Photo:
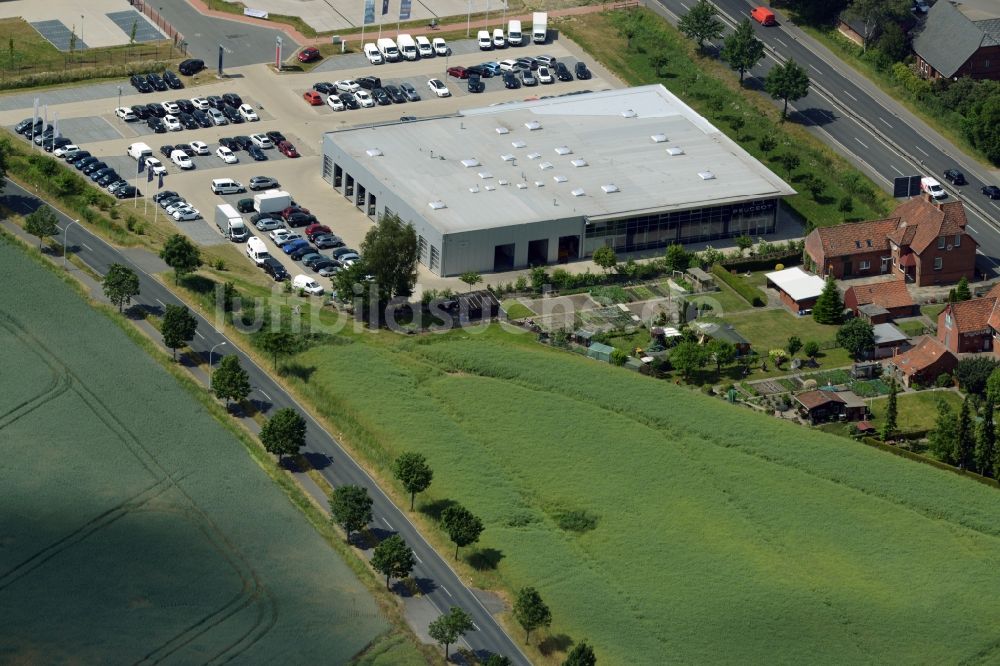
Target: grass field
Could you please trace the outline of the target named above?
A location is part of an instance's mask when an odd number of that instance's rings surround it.
[[[253,461],[241,444],[162,368],[109,320],[92,309],[67,285],[0,238],[0,276],[7,287],[0,295],[0,451],[0,484],[4,489],[0,566],[0,626],[4,626],[4,662],[134,663],[139,661],[181,663],[345,663],[389,628],[371,594],[282,492]]]
[[[900,432],[904,433],[925,431],[933,429],[937,415],[937,406],[940,401],[948,403],[956,413],[960,410],[962,402],[962,396],[955,391],[925,391],[917,393],[899,394],[897,399],[898,415],[897,420]],[[881,425],[884,415],[887,398],[883,397],[872,401],[871,406],[873,416],[870,420],[877,428]]]
[[[427,455],[435,471],[433,486],[417,502],[429,517],[449,499],[463,503],[483,518],[487,528],[479,545],[463,551],[476,583],[513,589],[536,585],[553,610],[552,632],[538,636],[547,648],[585,637],[596,645],[601,664],[721,663],[924,663],[991,662],[1000,658],[994,619],[1000,611],[1000,599],[981,590],[1000,564],[1000,504],[995,490],[835,437],[761,416],[679,387],[548,348],[494,327],[479,335],[462,332],[418,338],[379,334],[346,339],[349,343],[312,349],[290,361],[316,370],[296,385],[343,430],[344,438],[382,470],[402,451],[417,450]],[[596,518],[594,529],[581,533],[560,530],[559,515],[581,510]],[[540,663],[559,663],[555,654]]]
[[[735,326],[742,335],[751,341],[754,349],[763,356],[771,349],[786,347],[789,337],[794,335],[799,337],[803,343],[813,340],[820,344],[833,342],[838,326],[817,324],[811,316],[796,317],[783,309],[769,309],[729,313],[724,317],[725,321]],[[830,368],[851,365],[852,360],[848,352],[842,348],[823,349],[817,359],[824,368]]]

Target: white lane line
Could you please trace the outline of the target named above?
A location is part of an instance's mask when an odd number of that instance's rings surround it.
[[[890,169],[891,167],[897,173],[901,176],[904,176],[905,174],[894,166],[895,165],[890,165]]]
[[[880,117],[879,116],[879,120],[889,127],[892,128],[892,125],[889,123],[884,119]]]
[[[682,2],[680,3],[679,3],[684,9],[689,11],[690,8],[685,4]]]
[[[438,586],[446,593],[450,596],[452,596],[451,594],[443,584]]]
[[[822,74],[821,70],[820,70],[811,64],[809,66],[815,71],[820,74]]]
[[[157,299],[153,299],[158,303],[165,308],[166,306],[167,305],[160,300],[161,299],[155,298]]]
[[[858,99],[850,93],[848,91],[844,90],[843,92],[857,103]]]
[[[202,339],[205,339],[204,335],[200,332],[196,330],[195,332],[198,337]]]
[[[472,625],[475,631],[480,631],[480,629],[473,621]]]
[[[271,399],[262,389],[258,389],[262,395],[264,395],[265,398],[270,401]]]
[[[389,529],[394,531],[394,529],[388,521],[383,517],[382,519],[385,524],[389,527]]]
[[[788,45],[783,42],[783,41],[776,37],[775,36],[774,40],[786,48],[788,48]]]
[[[92,248],[91,248],[87,245],[86,244],[81,242],[80,245],[89,251],[93,252]]]
[[[869,149],[861,140],[856,137],[855,136],[855,140],[863,147],[867,150]]]
[[[969,231],[973,233],[978,234],[979,232],[975,229],[968,225],[967,224],[966,229]]]
[[[918,146],[914,146],[915,148],[926,156],[929,157],[929,154]]]
[[[422,561],[416,553],[414,551],[413,555],[417,562],[422,564]]]

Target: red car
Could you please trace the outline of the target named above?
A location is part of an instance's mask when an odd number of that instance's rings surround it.
[[[282,141],[277,144],[278,150],[287,157],[292,158],[296,158],[300,156],[293,144],[287,141]]]
[[[305,230],[306,235],[311,241],[316,235],[323,234],[329,234],[333,232],[328,226],[320,224],[311,224]]]
[[[319,106],[324,103],[321,94],[311,90],[306,92],[302,95],[306,102],[312,106]]]
[[[319,60],[321,57],[320,51],[314,47],[307,47],[298,53],[297,58],[300,62],[307,63]]]
[[[468,70],[462,66],[452,66],[447,69],[447,75],[456,78],[460,79],[464,79],[468,78],[469,74]]]
[[[282,210],[280,214],[283,219],[287,220],[290,215],[296,212],[298,212],[306,214],[310,214],[310,210],[296,205],[292,205]]]

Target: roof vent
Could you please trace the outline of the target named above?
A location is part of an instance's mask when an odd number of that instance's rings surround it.
[[[682,148],[674,146],[676,147],[671,147],[667,148],[667,153],[672,156],[677,156],[685,154]]]
[[[528,154],[527,157],[532,160],[539,159],[541,156],[541,154],[537,152],[535,152]]]
[[[531,120],[523,124],[529,131],[533,131],[538,130],[542,128],[542,126],[539,122],[535,120]]]
[[[698,173],[699,177],[703,180],[712,180],[716,178],[715,174],[710,171],[702,171]]]
[[[583,159],[575,159],[571,161],[571,164],[575,167],[579,168],[580,167],[584,167],[588,166],[588,163]]]
[[[443,201],[438,200],[432,201],[428,205],[434,210],[438,210],[446,208],[446,204]]]
[[[633,118],[637,117],[637,113],[633,110],[631,109],[627,109],[621,112],[621,116],[625,118]]]
[[[480,162],[475,158],[461,159],[461,163],[464,167],[468,168],[480,166]]]
[[[566,177],[561,175],[557,175],[553,177],[553,180],[558,183],[562,183],[567,181]]]
[[[516,140],[511,143],[512,147],[519,149],[522,148],[526,147],[526,143],[522,140]]]
[[[665,134],[659,133],[651,135],[651,140],[655,143],[661,143],[665,142],[667,138]]]
[[[371,157],[383,156],[383,151],[377,148],[371,148],[366,150],[366,154]]]
[[[564,156],[562,155],[567,155],[572,153],[572,151],[569,147],[565,146],[555,147],[555,152],[559,155]]]
[[[504,186],[505,186],[509,184],[509,181],[505,179],[499,179],[498,182],[499,185]]]
[[[471,187],[469,188],[469,192],[472,193],[478,193],[480,190],[478,184]]]
[[[501,159],[506,162],[513,161],[516,157],[512,154],[501,154]]]
[[[620,191],[617,185],[613,184],[606,184],[601,186],[601,189],[606,193],[614,193]]]
[[[539,165],[539,169],[543,170],[552,169],[554,165],[550,162],[545,161],[547,162],[541,162]]]
[[[495,191],[496,187],[492,185],[486,185],[485,188],[486,191]]]
[[[542,181],[534,181],[534,185],[538,188],[544,187],[544,182]]]
[[[577,197],[584,196],[585,194],[585,190],[581,188],[577,188],[571,191],[571,192],[573,196]]]
[[[522,190],[527,188],[528,187],[526,183],[517,183],[517,188]]]
[[[484,180],[493,178],[493,176],[491,172],[487,171],[481,171],[477,173],[479,177]]]
[[[505,135],[509,133],[509,129],[505,127],[496,127],[495,130],[498,135]]]

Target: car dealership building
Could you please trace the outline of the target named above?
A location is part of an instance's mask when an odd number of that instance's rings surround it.
[[[795,190],[661,85],[572,95],[465,110],[451,116],[328,132],[323,140],[323,178],[372,219],[391,211],[416,228],[421,262],[435,274],[449,276],[469,271],[496,272],[590,257],[597,248],[608,245],[621,253],[741,236],[761,237],[775,230],[779,197],[795,194]]]

